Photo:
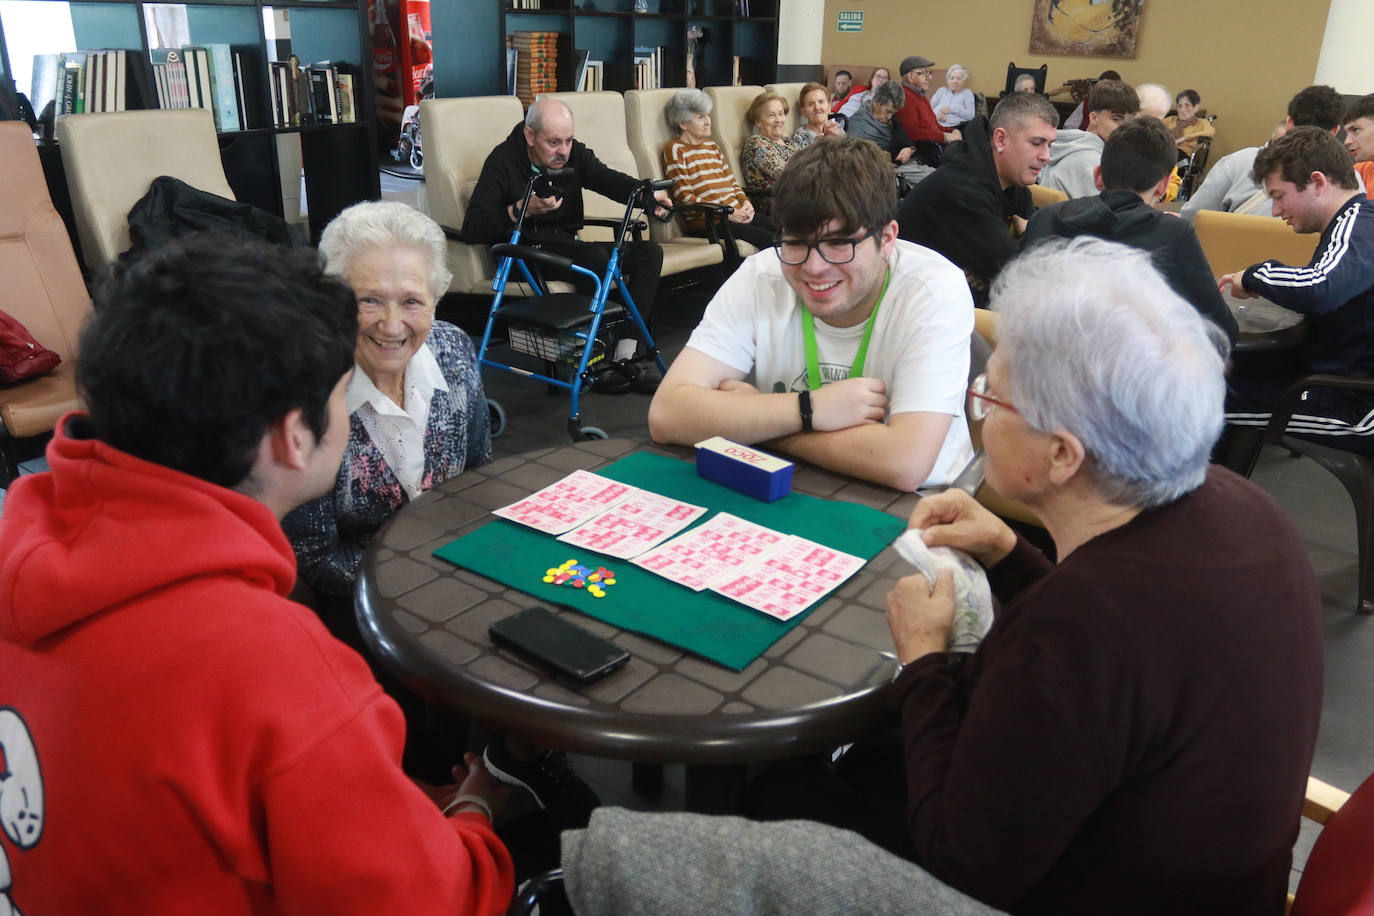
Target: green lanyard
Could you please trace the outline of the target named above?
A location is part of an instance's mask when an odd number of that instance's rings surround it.
[[[798,305],[803,314],[802,319],[808,386],[809,390],[818,390],[822,385],[819,367],[814,325],[814,317],[798,300]],[[858,377],[862,376],[867,350],[877,315],[890,281],[890,268],[885,275],[884,283],[873,309],[867,321],[864,333],[854,361],[850,370],[850,377]]]

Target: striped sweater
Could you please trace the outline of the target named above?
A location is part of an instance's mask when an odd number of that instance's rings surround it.
[[[1312,259],[1305,267],[1289,267],[1273,259],[1249,267],[1243,274],[1242,287],[1279,305],[1306,315],[1310,331],[1302,356],[1305,371],[1374,378],[1374,205],[1362,194],[1357,194],[1342,206],[1324,230]]]
[[[708,140],[699,144],[690,144],[679,138],[667,142],[663,152],[666,177],[674,181],[673,196],[678,202],[711,204],[740,208],[748,201],[715,142]],[[704,231],[706,218],[699,213],[683,214],[684,224],[688,231]]]

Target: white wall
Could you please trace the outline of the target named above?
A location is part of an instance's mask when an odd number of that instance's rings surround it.
[[[1369,60],[1369,39],[1374,30],[1374,3],[1369,0],[1332,0],[1313,83],[1333,86],[1342,93],[1360,95],[1374,93],[1374,69]]]
[[[815,65],[821,62],[822,39],[824,16],[824,0],[781,0],[779,14],[778,65]]]

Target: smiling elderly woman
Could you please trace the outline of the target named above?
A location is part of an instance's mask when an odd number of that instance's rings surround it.
[[[921,499],[910,520],[927,544],[960,547],[986,567],[1001,608],[981,645],[959,665],[946,650],[956,607],[950,575],[905,577],[888,596],[888,621],[902,668],[891,688],[900,717],[900,739],[882,759],[896,789],[877,810],[905,853],[945,882],[1011,913],[1263,913],[1280,911],[1321,712],[1322,636],[1320,597],[1303,545],[1284,513],[1256,486],[1207,460],[1222,423],[1225,336],[1167,287],[1145,252],[1087,237],[1037,247],[1002,270],[991,299],[1001,318],[988,372],[971,387],[970,417],[982,417],[988,486],[1035,509],[1055,543],[1054,563],[960,490]],[[864,789],[885,783],[872,771],[849,783]]]
[[[941,125],[948,128],[959,128],[974,117],[976,108],[976,101],[973,91],[967,88],[968,72],[962,65],[954,64],[946,70],[946,86],[936,90],[931,99],[931,105]]]
[[[740,160],[745,180],[745,189],[761,213],[771,212],[773,186],[787,163],[802,147],[786,135],[786,120],[789,109],[786,100],[773,91],[766,91],[753,98],[746,116],[756,131],[746,139],[741,151]]]
[[[320,596],[348,599],[362,558],[375,532],[408,500],[468,468],[491,460],[489,421],[480,373],[471,341],[458,327],[434,319],[437,300],[449,285],[444,231],[425,215],[399,202],[363,202],[345,209],[326,226],[319,245],[328,271],[341,276],[354,289],[360,313],[354,373],[347,391],[351,436],[332,492],[294,511],[282,524],[297,553],[299,576]],[[343,626],[345,642],[357,643],[347,621],[336,621],[322,613],[332,630]]]

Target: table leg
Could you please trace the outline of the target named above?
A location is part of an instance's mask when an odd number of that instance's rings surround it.
[[[646,798],[653,799],[659,797],[664,784],[664,777],[663,764],[648,762],[633,762],[632,767],[632,787],[636,793]]]
[[[742,764],[713,765],[701,764],[690,764],[686,766],[685,783],[685,807],[688,812],[711,814],[738,814],[742,813],[747,774],[747,766]]]

